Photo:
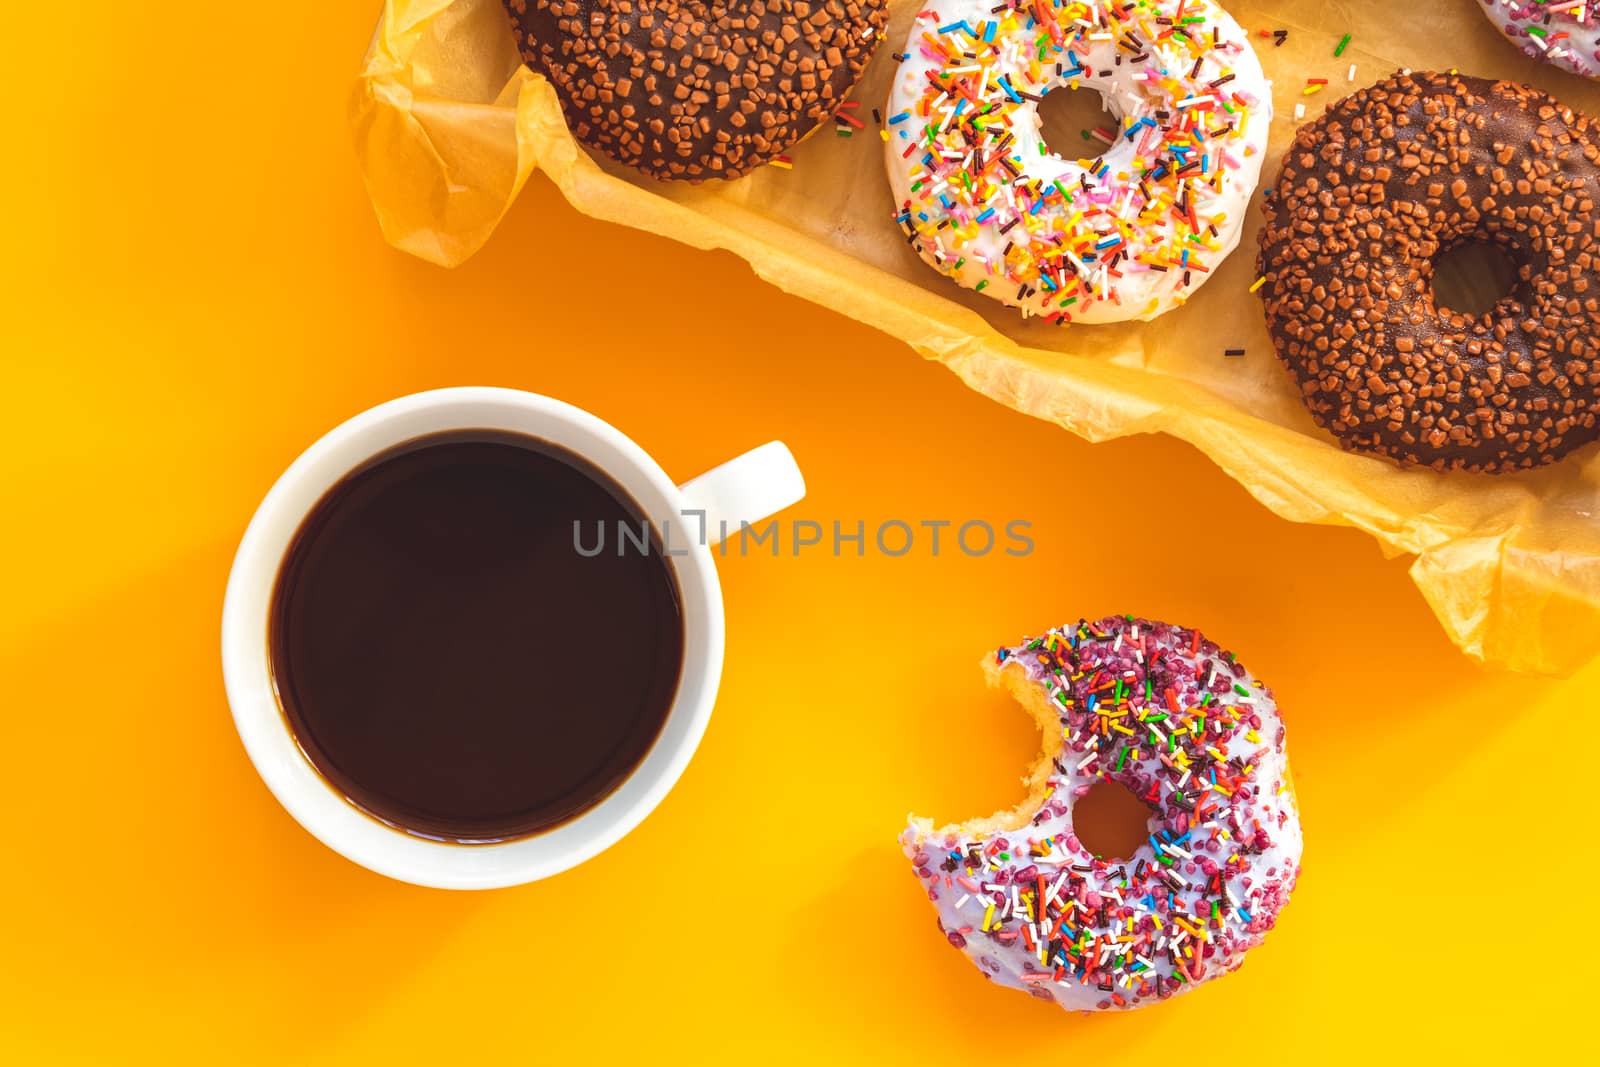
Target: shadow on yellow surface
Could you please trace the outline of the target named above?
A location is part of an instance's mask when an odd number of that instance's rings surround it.
[[[337,1033],[365,1001],[383,998],[426,962],[485,898],[431,892],[373,876],[327,850],[288,818],[254,775],[229,718],[217,662],[219,595],[233,546],[205,546],[82,606],[79,617],[45,630],[5,657],[3,675],[21,682],[11,697],[37,713],[14,717],[7,732],[13,752],[29,753],[34,785],[11,809],[12,824],[26,829],[27,870],[6,889],[8,906],[20,915],[64,917],[59,921],[16,923],[7,951],[26,955],[29,987],[71,990],[77,1009],[97,1011],[147,995],[203,1011],[214,997],[264,1056],[291,1057],[303,1048],[307,1032]],[[307,982],[306,965],[327,971],[324,978]]]
[[[1523,981],[1582,929],[1596,862],[1583,852],[1585,713],[1600,695],[1600,668],[1559,683],[1480,673],[1449,647],[1403,572],[1356,532],[1279,523],[1189,449],[1160,438],[1092,446],[987,402],[892,340],[767,289],[739,264],[580,218],[536,180],[480,258],[446,274],[388,250],[374,229],[344,137],[342,93],[374,13],[365,5],[322,5],[275,23],[246,6],[175,4],[160,17],[108,22],[85,8],[25,4],[4,86],[57,118],[19,117],[30,163],[1,173],[17,252],[4,266],[0,481],[12,510],[0,540],[0,686],[7,744],[0,803],[10,820],[1,903],[0,1058],[12,1062],[570,1062],[609,1053],[646,1062],[975,1063],[1010,1055],[1169,1058],[1222,1028],[1224,1057],[1337,1062],[1559,1057],[1586,1037],[1582,975]],[[294,454],[347,415],[406,391],[469,382],[547,390],[613,421],[683,479],[774,436],[791,444],[812,491],[791,517],[831,522],[1030,521],[1032,556],[731,554],[721,564],[729,622],[725,686],[701,751],[663,807],[625,841],[565,877],[495,894],[453,895],[397,885],[344,862],[299,830],[253,775],[228,719],[216,650],[223,583],[233,547],[257,501]],[[1125,610],[1198,626],[1234,649],[1281,697],[1307,836],[1306,873],[1278,928],[1238,974],[1150,1012],[1082,1020],[991,986],[942,939],[894,841],[909,809],[955,820],[1015,803],[1038,737],[1022,712],[986,689],[976,661],[989,648],[1063,621]],[[258,67],[272,91],[237,88],[221,40],[295,53]]]

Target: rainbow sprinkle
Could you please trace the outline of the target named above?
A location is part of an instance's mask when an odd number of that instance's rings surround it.
[[[1259,174],[1271,99],[1248,88],[1264,84],[1245,34],[1212,0],[1012,0],[984,20],[944,20],[926,10],[915,23],[891,99],[887,151],[902,203],[895,217],[909,244],[937,269],[969,288],[990,288],[990,295],[1053,323],[1149,318],[1183,302],[1236,244],[1249,192]],[[1036,109],[1050,91],[1113,88],[1126,113],[1093,134],[1095,147],[1110,144],[1102,158],[1067,161],[1048,154],[1039,133]]]
[[[1167,997],[1236,967],[1273,926],[1298,877],[1302,842],[1298,814],[1288,797],[1284,732],[1271,694],[1232,656],[1194,630],[1123,616],[1056,629],[996,653],[997,670],[1022,671],[1058,712],[1061,730],[1042,808],[1018,830],[990,836],[911,828],[902,841],[938,912],[949,943],[971,955],[992,979],[1070,1008],[1120,1009]],[[1099,781],[1114,781],[1144,801],[1153,811],[1146,839],[1126,860],[1094,856],[1079,842],[1071,820],[1073,800]]]
[[[1504,36],[1515,44],[1527,55],[1588,78],[1600,78],[1600,0],[1480,0],[1487,14]]]

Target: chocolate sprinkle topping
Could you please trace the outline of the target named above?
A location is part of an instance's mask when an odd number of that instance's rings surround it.
[[[775,159],[837,110],[857,81],[882,36],[889,12],[884,0],[506,0],[525,62],[551,79],[574,135],[584,144],[661,180],[734,179]]]
[[[1600,211],[1600,129],[1538,90],[1512,83],[1434,73],[1402,74],[1345,98],[1298,132],[1266,208],[1259,260],[1268,325],[1281,360],[1296,375],[1313,418],[1350,449],[1440,469],[1499,473],[1551,463],[1600,435],[1600,352]],[[1513,291],[1476,319],[1436,305],[1432,285],[1436,257],[1470,241],[1494,243],[1517,265]]]

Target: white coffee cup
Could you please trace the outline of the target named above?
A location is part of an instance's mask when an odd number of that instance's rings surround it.
[[[243,536],[229,577],[222,619],[222,658],[227,695],[243,745],[267,786],[289,813],[324,844],[364,867],[406,882],[441,888],[480,889],[527,883],[568,869],[609,847],[644,820],[679,779],[704,734],[720,681],[724,649],[724,607],[711,546],[745,522],[755,523],[803,498],[806,487],[788,447],[772,441],[679,486],[634,441],[592,414],[546,396],[508,389],[471,387],[445,389],[405,396],[357,415],[314,443],[288,468],[264,498]],[[656,523],[671,522],[669,555],[683,601],[684,651],[679,686],[661,733],[644,759],[622,785],[586,812],[542,834],[498,843],[468,845],[444,843],[405,833],[359,810],[318,773],[298,746],[278,702],[268,654],[268,621],[278,568],[302,521],[328,490],[365,461],[395,446],[428,434],[461,429],[489,429],[532,435],[584,457],[613,478]]]

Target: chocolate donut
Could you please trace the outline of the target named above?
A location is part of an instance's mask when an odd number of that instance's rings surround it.
[[[1590,122],[1538,90],[1512,83],[1437,73],[1405,73],[1351,95],[1299,130],[1265,210],[1259,257],[1268,325],[1280,358],[1299,381],[1312,416],[1350,449],[1440,469],[1499,473],[1548,464],[1596,438],[1600,387],[1600,211],[1600,134]],[[1473,241],[1496,244],[1518,268],[1513,290],[1483,316],[1468,316],[1437,305],[1432,287],[1436,256]]]
[[[570,127],[579,141],[658,179],[693,181],[737,178],[779,156],[837,109],[859,78],[881,37],[889,14],[885,0],[506,0],[524,60],[554,84]]]

